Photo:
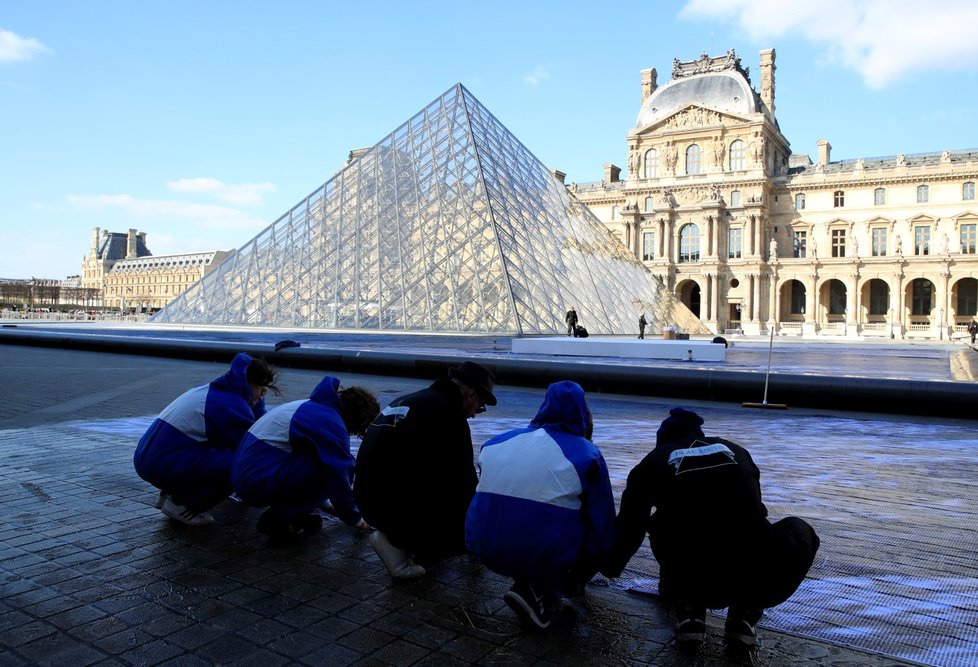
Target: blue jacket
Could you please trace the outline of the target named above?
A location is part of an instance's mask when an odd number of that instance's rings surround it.
[[[505,575],[534,582],[551,576],[554,568],[567,568],[583,561],[596,561],[602,558],[614,543],[615,506],[606,464],[598,448],[586,437],[590,429],[591,416],[581,386],[565,381],[550,385],[543,403],[529,427],[510,431],[485,442],[480,453],[481,478],[466,517],[466,543],[470,552],[492,570]]]
[[[254,424],[242,440],[232,467],[232,482],[236,491],[246,502],[258,506],[277,505],[287,498],[302,496],[331,500],[338,515],[347,525],[355,525],[361,518],[353,498],[352,487],[355,464],[350,448],[350,437],[342,417],[342,403],[337,391],[341,381],[327,375],[312,392],[309,399],[292,402],[276,407]],[[316,488],[298,489],[293,487],[300,480],[315,480]]]
[[[234,451],[250,426],[266,412],[263,398],[253,407],[248,404],[253,394],[246,375],[252,359],[249,355],[241,353],[235,356],[228,371],[210,383],[190,389],[170,403],[154,421],[138,443],[134,456],[134,464],[138,474],[152,483],[153,478],[180,479],[199,456],[201,448],[228,451]]]

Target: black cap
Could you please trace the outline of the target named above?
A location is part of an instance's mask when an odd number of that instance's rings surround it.
[[[498,403],[492,392],[495,382],[495,376],[489,369],[475,362],[466,361],[459,365],[448,369],[448,377],[456,379],[475,390],[487,405],[494,406]]]

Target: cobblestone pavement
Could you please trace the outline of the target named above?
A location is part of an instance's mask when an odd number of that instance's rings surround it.
[[[777,434],[777,446],[753,448],[769,509],[777,519],[789,511],[810,518],[824,539],[820,560],[804,590],[761,622],[760,647],[751,653],[731,653],[722,640],[722,618],[711,615],[709,639],[697,656],[681,653],[673,641],[671,621],[655,596],[626,592],[645,588],[656,574],[646,546],[630,565],[629,578],[590,585],[584,598],[565,601],[549,633],[523,633],[500,597],[510,583],[465,558],[451,560],[418,583],[392,584],[366,540],[338,522],[328,522],[322,534],[294,547],[271,547],[253,530],[258,510],[228,501],[217,508],[218,524],[199,530],[173,524],[150,506],[157,494],[132,471],[131,450],[148,421],[176,395],[225,371],[221,364],[0,345],[0,456],[0,499],[0,662],[4,664],[219,664],[644,665],[878,665],[915,664],[859,642],[860,635],[898,634],[919,664],[975,664],[974,525],[961,525],[962,517],[973,519],[974,425],[793,411],[791,416],[705,404],[693,405],[717,431],[748,444]],[[619,492],[630,467],[647,448],[668,405],[649,399],[591,395],[597,433]],[[530,419],[543,394],[538,389],[499,388],[500,405],[472,422],[474,441]],[[382,402],[427,383],[415,380],[346,375],[343,382],[371,387]],[[283,401],[305,397],[323,374],[287,368],[282,375]],[[916,458],[912,445],[937,439],[955,446]],[[836,617],[805,620],[805,615],[836,606]],[[902,468],[915,474],[877,477],[878,471]],[[806,447],[805,456],[790,462],[793,443]],[[824,450],[806,432],[838,444]],[[833,635],[831,618],[844,619]]]

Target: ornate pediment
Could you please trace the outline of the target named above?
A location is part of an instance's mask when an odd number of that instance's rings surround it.
[[[700,128],[707,128],[714,129],[722,126],[735,124],[740,125],[749,122],[749,119],[727,113],[723,113],[712,109],[692,104],[658,122],[643,128],[637,135],[642,136],[665,131],[673,131],[694,130]]]

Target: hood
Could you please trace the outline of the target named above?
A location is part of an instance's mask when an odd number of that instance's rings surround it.
[[[325,376],[323,379],[310,394],[310,400],[335,409],[340,414],[342,414],[342,404],[338,394],[340,383],[340,379],[330,376]]]
[[[252,390],[247,380],[247,371],[253,359],[247,354],[243,353],[238,353],[234,358],[231,363],[230,369],[223,375],[210,383],[212,387],[218,388],[233,394],[239,395],[246,401],[250,401],[252,397]]]
[[[555,427],[570,433],[584,437],[586,436],[591,418],[591,414],[585,398],[584,390],[577,383],[570,381],[563,381],[549,385],[544,401],[530,426],[536,428],[547,426]]]

